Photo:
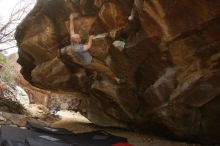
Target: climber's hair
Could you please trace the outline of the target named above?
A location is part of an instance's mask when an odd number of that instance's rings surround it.
[[[75,34],[71,35],[71,41],[74,43],[80,43],[81,41],[81,36],[78,34]]]

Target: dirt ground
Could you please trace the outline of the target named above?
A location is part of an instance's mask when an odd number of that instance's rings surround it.
[[[99,127],[93,124],[84,117],[78,113],[76,113],[65,111],[60,111],[56,114],[60,116],[61,120],[55,122],[50,126],[54,127],[65,128],[70,130],[75,133],[86,132],[97,130],[104,130],[114,135],[125,137],[127,138],[129,143],[134,145],[135,146],[201,146],[198,144],[190,144],[182,142],[171,141],[166,139],[150,135],[148,135],[140,133],[127,131],[122,129],[110,128],[105,128]]]

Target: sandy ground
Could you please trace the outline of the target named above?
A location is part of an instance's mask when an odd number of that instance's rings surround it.
[[[93,124],[81,115],[79,113],[75,113],[66,111],[60,111],[56,114],[59,115],[61,118],[62,119],[51,124],[52,127],[56,127],[69,129],[70,130],[75,133],[86,132],[97,130],[104,130],[114,135],[125,137],[127,138],[129,143],[134,145],[135,146],[201,146],[197,144],[190,144],[182,142],[171,141],[166,139],[150,135],[143,134],[135,132],[132,132],[121,129],[111,128],[107,128],[99,127]]]

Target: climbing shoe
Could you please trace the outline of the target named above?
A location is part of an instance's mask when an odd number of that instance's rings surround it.
[[[98,76],[98,73],[97,72],[93,72],[91,76],[90,75],[91,79],[96,80]]]
[[[126,80],[118,78],[115,78],[116,83],[119,84],[125,84],[126,82]]]

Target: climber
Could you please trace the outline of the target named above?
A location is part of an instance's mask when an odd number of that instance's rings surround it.
[[[81,37],[79,34],[75,33],[74,26],[74,24],[73,19],[78,16],[74,16],[74,14],[71,14],[70,17],[70,34],[71,50],[72,50],[79,55],[81,62],[82,65],[86,68],[90,70],[91,70],[102,73],[108,76],[111,80],[116,81],[116,83],[120,84],[125,82],[124,80],[117,78],[115,74],[102,62],[97,59],[96,59],[90,54],[89,50],[92,46],[92,41],[94,36],[93,35],[89,36],[89,39],[87,44],[82,44],[81,41]]]

